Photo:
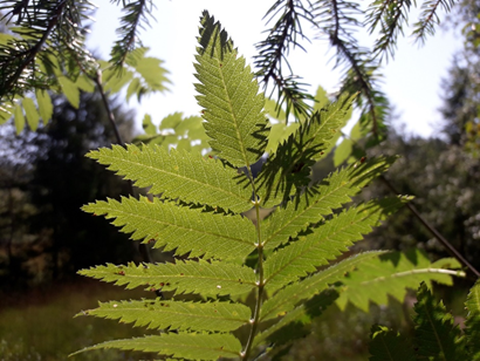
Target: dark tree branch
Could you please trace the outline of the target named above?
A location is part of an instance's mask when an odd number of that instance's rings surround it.
[[[330,41],[332,46],[337,47],[340,54],[342,54],[350,65],[356,77],[356,82],[359,86],[361,91],[367,100],[369,112],[372,118],[372,131],[375,137],[379,139],[378,122],[375,106],[375,100],[372,93],[372,86],[370,80],[363,70],[357,55],[351,51],[358,47],[354,44],[349,48],[344,40],[339,36],[343,32],[341,18],[343,16],[339,8],[337,0],[331,0],[332,8],[332,14],[334,22],[333,32],[330,33]]]
[[[432,234],[446,249],[451,256],[457,259],[460,263],[474,274],[476,278],[480,278],[480,272],[473,267],[465,258],[462,254],[455,249],[451,243],[440,234],[436,228],[431,225],[418,211],[414,205],[410,201],[405,205],[415,217],[421,222],[423,226],[429,230]],[[390,191],[397,195],[400,194],[395,188],[391,182],[387,180],[384,176],[380,176],[381,181],[385,184]]]
[[[102,71],[98,70],[96,76],[97,77],[92,77],[102,98],[103,103],[108,116],[109,121],[115,134],[118,144],[125,147],[125,143],[123,140],[119,131],[116,123],[114,114],[110,107],[107,96],[102,85],[101,72]],[[147,244],[141,243],[138,246],[139,252],[144,262],[148,263],[152,263],[153,261]],[[133,187],[132,181],[128,180],[127,182],[129,189],[129,193],[134,196],[136,192]],[[163,298],[163,293],[159,290],[154,291],[158,297]]]
[[[36,44],[21,54],[17,54],[19,58],[25,56],[25,58],[20,64],[14,74],[8,78],[3,85],[0,91],[0,96],[2,97],[9,93],[13,87],[13,84],[18,82],[22,74],[27,67],[33,62],[47,40],[58,23],[62,16],[63,12],[68,0],[62,0],[58,5],[52,15],[48,24],[48,26],[44,31],[42,36]],[[7,63],[1,64],[4,69],[14,60],[17,58],[12,57],[5,62]]]

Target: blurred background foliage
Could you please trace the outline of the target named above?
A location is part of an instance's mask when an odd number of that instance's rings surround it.
[[[42,126],[35,132],[25,130],[16,138],[12,123],[2,126],[0,135],[1,169],[0,222],[1,232],[0,275],[2,284],[15,288],[46,282],[73,274],[77,270],[97,263],[114,262],[124,262],[132,259],[134,248],[125,236],[118,234],[111,226],[99,219],[93,218],[80,211],[81,206],[98,198],[117,197],[126,191],[125,184],[117,177],[83,156],[88,150],[110,145],[115,139],[99,95],[94,93],[81,93],[79,108],[75,108],[61,96],[53,96],[54,110],[51,122],[46,126]],[[133,139],[133,113],[121,108],[117,100],[112,105],[120,130],[126,139]]]
[[[101,218],[90,217],[79,210],[81,206],[95,199],[116,198],[128,192],[128,184],[83,156],[87,151],[117,142],[100,94],[80,91],[78,107],[73,107],[65,96],[51,94],[53,109],[49,124],[41,124],[35,133],[25,128],[18,136],[13,119],[0,126],[0,359],[8,361],[19,360],[64,360],[71,351],[107,338],[131,337],[138,331],[106,321],[71,319],[78,310],[95,306],[95,300],[141,297],[152,297],[152,293],[140,291],[128,293],[101,284],[78,280],[74,274],[78,269],[108,262],[117,263],[142,260],[131,242]],[[425,218],[439,230],[467,260],[480,270],[480,120],[480,77],[480,6],[475,0],[463,0],[451,13],[447,25],[461,27],[464,34],[464,48],[453,56],[452,64],[441,90],[444,100],[436,136],[426,139],[404,133],[392,115],[388,121],[388,140],[367,150],[367,157],[377,154],[401,154],[400,158],[386,176],[401,193],[416,196],[415,204]],[[387,306],[372,306],[368,315],[349,306],[343,314],[333,307],[312,325],[312,334],[294,344],[285,360],[366,360],[368,356],[368,335],[371,324],[380,323],[408,333],[411,326],[409,320],[413,295],[403,304],[392,302]],[[433,260],[447,255],[444,249],[407,209],[402,209],[355,247],[363,249],[390,248],[403,250],[414,247],[424,249]],[[170,140],[179,141],[168,129],[181,136],[183,147],[193,147],[187,139],[199,140],[194,147],[203,149],[206,145],[204,135],[197,132],[200,118],[186,118],[193,126],[185,127],[185,120],[181,114],[173,114],[156,130],[148,116],[144,121],[145,134],[138,136],[131,111],[123,106],[120,98],[110,97],[109,103],[124,141],[151,141],[168,146]],[[463,314],[461,305],[470,281],[460,281],[454,290],[438,289],[461,326]],[[135,360],[135,355],[112,352],[90,353],[83,356],[87,360]],[[314,177],[324,176],[335,167],[332,153],[315,166]],[[389,192],[380,181],[366,189],[365,198],[384,196]],[[138,97],[144,92],[140,88],[135,91]]]

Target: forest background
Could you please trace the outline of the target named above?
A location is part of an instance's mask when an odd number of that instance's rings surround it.
[[[80,211],[81,206],[96,199],[113,198],[128,192],[127,185],[83,156],[87,151],[118,142],[99,93],[84,93],[80,95],[78,107],[73,106],[63,95],[52,95],[53,110],[51,121],[33,132],[27,128],[18,133],[14,118],[1,126],[0,158],[0,258],[3,312],[13,314],[19,303],[26,307],[38,304],[40,293],[55,295],[52,289],[71,283],[77,269],[108,262],[119,264],[132,260],[141,261],[141,255],[131,242],[103,220],[94,218]],[[480,268],[480,220],[478,187],[480,183],[478,112],[478,70],[479,64],[477,38],[467,32],[477,20],[478,10],[473,2],[464,1],[450,13],[449,25],[464,29],[464,48],[457,52],[441,90],[443,102],[438,136],[424,138],[403,133],[401,128],[388,127],[388,140],[370,149],[371,153],[402,154],[401,158],[388,173],[399,193],[416,195],[415,204],[423,216],[476,268]],[[390,323],[405,323],[394,313],[403,308],[398,305],[395,311],[378,308],[368,317],[352,309],[343,315],[344,323],[317,325],[316,339],[292,352],[321,353],[328,349],[339,359],[366,352],[366,341],[355,337],[366,332],[353,332],[347,341],[343,332],[362,319],[364,330],[373,319],[387,318]],[[403,209],[356,247],[365,249],[376,248],[405,249],[415,247],[426,250],[433,260],[448,253],[407,209]],[[1,317],[11,323],[0,327],[3,351],[15,358],[59,359],[66,340],[57,340],[58,344],[40,352],[41,344],[35,345],[29,334],[7,338],[12,323],[9,317]],[[138,136],[133,112],[125,106],[121,94],[109,97],[122,138],[128,142]],[[335,159],[331,158],[316,167],[317,174],[325,174],[333,169]],[[383,195],[388,191],[380,183],[368,189],[374,195]],[[452,292],[448,296],[461,320],[461,313]],[[347,345],[351,355],[342,355],[342,342]],[[459,294],[467,292],[460,281],[456,289]],[[93,286],[78,282],[78,288]],[[332,349],[332,339],[340,340]],[[395,115],[394,111],[387,120],[391,122]],[[76,336],[84,341],[88,335]],[[147,131],[149,123],[145,120],[144,125]],[[73,313],[83,307],[75,306]],[[54,302],[50,297],[43,302]]]

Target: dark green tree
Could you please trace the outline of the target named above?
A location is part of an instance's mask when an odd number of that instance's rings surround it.
[[[52,99],[55,105],[51,122],[34,133],[26,130],[18,137],[8,138],[17,140],[11,145],[10,154],[5,153],[4,162],[13,162],[10,168],[13,172],[15,162],[27,162],[28,167],[21,167],[29,181],[21,183],[18,179],[17,187],[21,186],[26,203],[36,210],[29,217],[17,219],[16,227],[30,234],[48,234],[48,242],[28,243],[19,248],[14,258],[20,263],[19,267],[30,258],[42,255],[50,265],[45,272],[45,280],[72,273],[78,269],[90,265],[107,262],[123,262],[132,259],[135,251],[125,236],[119,235],[98,219],[86,216],[80,209],[86,199],[93,200],[99,196],[114,197],[126,192],[125,185],[103,169],[85,158],[84,154],[90,150],[109,145],[116,139],[99,94],[81,93],[78,109],[73,107],[65,98],[57,96]],[[117,100],[111,103],[120,131],[125,139],[131,139],[133,132],[133,113],[124,111]],[[7,182],[8,176],[2,174],[2,181]],[[10,242],[19,241],[21,234]],[[21,148],[28,142],[29,147]]]
[[[99,195],[115,197],[126,191],[117,180],[92,163],[85,159],[84,155],[88,150],[109,145],[115,141],[115,134],[108,121],[108,116],[98,94],[82,93],[79,109],[73,108],[64,98],[56,98],[54,102],[55,106],[51,124],[40,130],[36,141],[39,151],[32,187],[34,192],[33,201],[42,211],[37,223],[39,227],[49,227],[53,229],[53,242],[51,251],[53,263],[53,277],[58,276],[62,271],[74,271],[88,264],[94,264],[119,260],[125,261],[131,259],[133,250],[123,237],[117,237],[111,229],[102,225],[97,219],[85,216],[80,210],[81,205],[88,199],[93,200]],[[133,123],[131,113],[125,113],[117,102],[114,108],[118,125],[127,140],[131,138]]]
[[[480,196],[477,191],[480,180],[480,170],[478,162],[470,153],[466,153],[460,145],[452,144],[446,138],[423,138],[404,134],[391,129],[389,136],[389,141],[382,144],[381,149],[371,149],[370,155],[380,152],[390,154],[402,154],[400,158],[391,168],[387,178],[401,194],[410,194],[416,197],[414,203],[426,220],[431,224],[469,261],[477,268],[480,266],[480,253],[478,225],[478,211],[480,207]],[[384,225],[366,237],[366,242],[361,247],[382,247],[400,249],[419,247],[427,251],[435,258],[446,255],[445,250],[432,235],[408,209],[403,209],[386,221]],[[383,181],[378,181],[377,186],[369,188],[370,196],[392,194]],[[449,130],[461,134],[461,127],[450,124]]]
[[[441,112],[445,121],[443,130],[450,143],[463,146],[466,150],[471,152],[476,156],[480,156],[480,122],[479,118],[480,110],[480,81],[478,77],[480,69],[480,7],[477,2],[469,0],[463,0],[456,9],[456,13],[451,16],[450,21],[454,26],[461,29],[464,36],[464,46],[455,56],[449,71],[449,75],[443,82],[443,97],[444,103]]]
[[[10,281],[15,282],[12,277],[22,277],[23,272],[20,258],[15,251],[16,244],[20,243],[28,236],[28,220],[35,212],[35,208],[31,206],[28,191],[28,186],[32,179],[36,147],[31,143],[34,135],[25,133],[20,137],[15,137],[15,126],[10,123],[0,128],[0,251],[0,278],[11,277]]]

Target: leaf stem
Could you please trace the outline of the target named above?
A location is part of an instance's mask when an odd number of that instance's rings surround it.
[[[105,92],[103,87],[101,77],[102,79],[102,74],[101,70],[97,70],[96,76],[91,78],[95,83],[100,94],[110,123],[114,131],[117,143],[123,147],[126,146],[119,132],[115,119],[115,117],[111,109]]]
[[[253,342],[257,332],[260,316],[261,309],[264,293],[265,286],[264,281],[263,256],[264,258],[263,250],[264,246],[262,242],[260,224],[261,224],[260,215],[260,205],[255,190],[253,178],[251,178],[251,183],[254,189],[253,195],[255,200],[254,203],[256,215],[256,221],[255,225],[257,232],[257,249],[258,253],[257,276],[258,274],[257,283],[257,296],[253,316],[251,320],[251,327],[247,342],[244,350],[241,354],[242,360],[247,360],[252,350]]]
[[[430,224],[419,212],[416,208],[411,202],[407,202],[406,206],[415,217],[422,223],[424,227],[428,229],[432,234],[446,249],[453,257],[457,259],[460,263],[474,274],[476,278],[480,278],[480,273],[460,252],[456,250],[450,242],[439,233],[437,229]],[[392,192],[396,194],[400,194],[395,188],[392,183],[385,178],[385,176],[380,176],[380,178],[384,183]]]
[[[95,83],[100,94],[110,123],[114,131],[117,143],[123,147],[125,147],[125,143],[122,138],[117,125],[114,114],[110,107],[108,99],[102,84],[101,76],[102,74],[100,70],[98,70],[95,76],[90,77]],[[147,245],[141,242],[138,246],[138,250],[143,261],[147,263],[151,263],[153,262]],[[136,196],[135,191],[133,187],[132,181],[128,180],[128,186],[129,192],[132,196]],[[157,289],[156,293],[158,297],[163,298],[163,293]]]

